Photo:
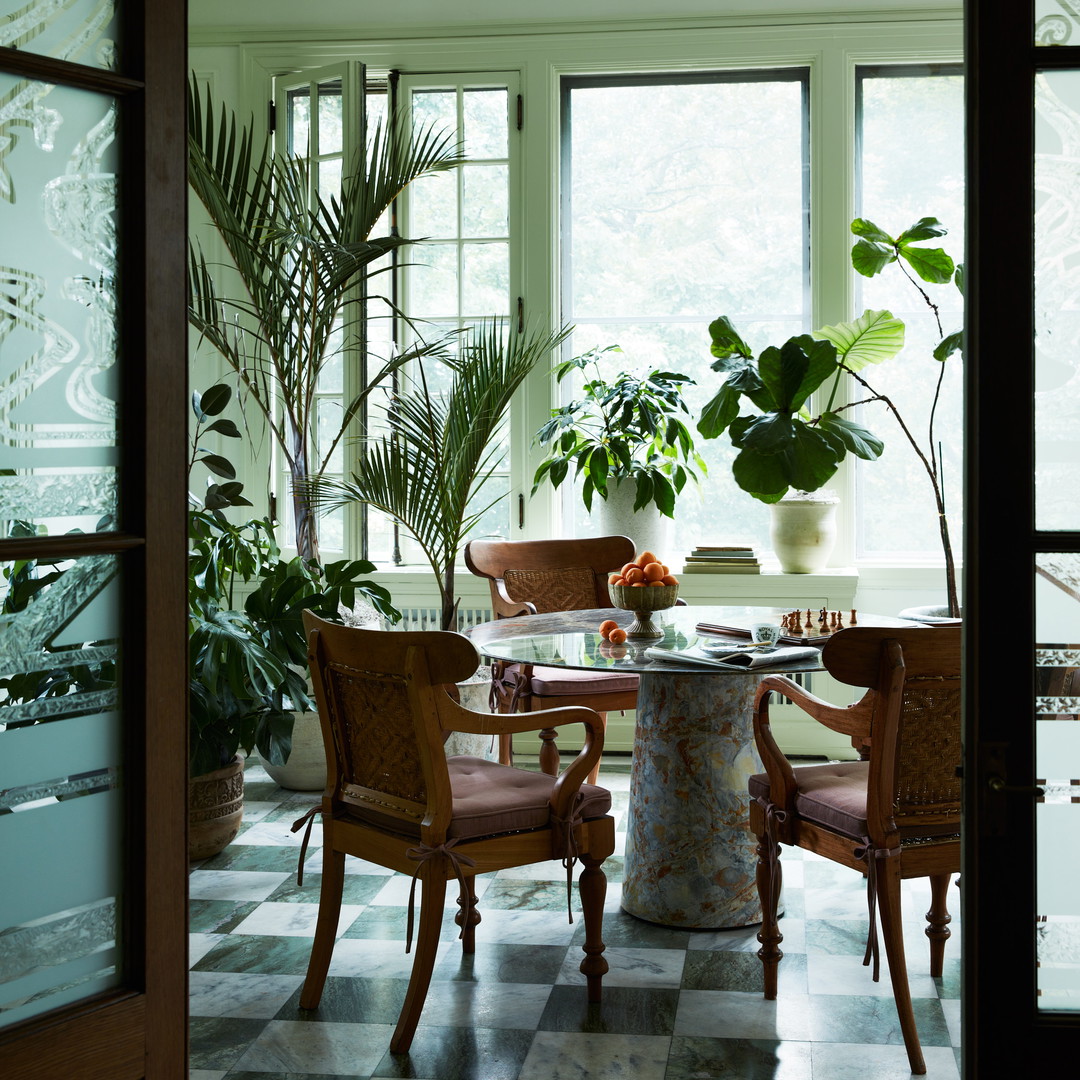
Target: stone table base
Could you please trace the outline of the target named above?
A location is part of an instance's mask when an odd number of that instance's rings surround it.
[[[760,922],[761,912],[756,889],[756,842],[748,826],[748,777],[763,770],[753,744],[752,717],[753,698],[761,676],[728,671],[705,674],[641,674],[639,690],[622,897],[622,909],[640,918],[672,927],[713,929],[738,927]]]

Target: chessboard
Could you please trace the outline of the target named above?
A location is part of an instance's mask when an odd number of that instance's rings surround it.
[[[789,645],[804,644],[822,644],[827,641],[836,633],[850,626],[893,627],[913,628],[922,624],[898,617],[864,614],[852,609],[801,608],[784,611],[770,617],[769,621],[779,622],[781,629],[780,643]],[[753,621],[764,621],[759,618],[745,621],[735,618],[724,624],[701,622],[695,627],[699,634],[744,637],[751,637],[751,626]]]

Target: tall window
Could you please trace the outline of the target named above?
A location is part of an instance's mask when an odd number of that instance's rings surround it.
[[[964,248],[964,88],[959,66],[867,67],[857,70],[858,212],[895,237],[923,216],[937,217],[948,229],[948,235],[923,246],[942,246],[960,263]],[[886,442],[885,452],[877,462],[856,462],[857,557],[864,560],[939,560],[942,552],[931,484],[920,462],[893,419],[879,403],[864,409],[862,421]],[[874,279],[861,278],[856,313],[864,308],[889,309],[906,323],[906,346],[902,353],[867,374],[875,389],[892,397],[919,444],[927,446],[929,415],[941,368],[931,354],[938,340],[935,318],[894,264]],[[948,518],[955,551],[961,539],[963,416],[962,359],[956,354],[946,362],[935,419],[935,441],[940,447]],[[961,328],[964,300],[957,289],[930,286],[934,301],[939,305],[945,334]]]
[[[511,173],[514,150],[512,110],[516,109],[516,83],[498,75],[479,77],[440,75],[434,84],[429,77],[402,76],[400,100],[416,126],[435,125],[438,129],[456,132],[468,161],[462,168],[417,180],[407,191],[401,215],[403,235],[425,242],[405,248],[401,258],[401,308],[406,318],[398,318],[397,337],[402,346],[420,337],[431,340],[494,318],[506,321],[512,313],[513,247],[517,244],[511,229]],[[369,556],[379,563],[423,561],[415,544],[374,511],[368,517]],[[487,510],[475,531],[475,535],[509,537],[511,507],[506,497]],[[480,493],[484,504],[509,491],[510,447],[508,433],[504,438],[501,462]],[[424,373],[433,388],[448,384],[451,372],[442,365],[427,360]]]
[[[709,322],[727,314],[756,351],[809,329],[808,72],[792,69],[715,74],[563,79],[562,204],[563,319],[577,326],[566,355],[577,355],[596,345],[618,344],[624,350],[608,363],[644,372],[654,367],[685,373],[697,381],[686,396],[695,417],[723,378],[711,371]],[[717,440],[698,444],[710,467],[700,494],[689,484],[676,504],[680,549],[699,543],[744,540],[767,547],[768,510],[737,488],[730,474],[731,449]],[[568,490],[563,512],[583,536],[590,526],[578,492]]]

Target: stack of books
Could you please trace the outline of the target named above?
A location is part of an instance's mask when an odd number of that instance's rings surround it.
[[[683,569],[683,573],[760,573],[760,564],[752,547],[744,545],[705,545],[696,547],[687,558]]]

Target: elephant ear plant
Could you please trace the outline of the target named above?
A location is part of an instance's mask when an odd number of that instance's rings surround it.
[[[703,438],[715,438],[727,431],[738,452],[731,467],[738,486],[763,502],[776,503],[790,491],[814,492],[827,483],[848,453],[872,462],[885,450],[881,438],[845,414],[859,406],[880,402],[888,409],[925,470],[933,491],[945,563],[950,614],[959,615],[955,565],[949,533],[942,479],[941,450],[935,432],[935,420],[943,383],[945,362],[961,349],[961,332],[944,333],[938,308],[924,284],[963,287],[963,271],[942,248],[920,246],[923,242],[945,235],[946,230],[936,218],[925,217],[894,237],[867,219],[855,219],[850,230],[858,238],[852,250],[852,265],[861,274],[870,278],[895,265],[918,292],[935,319],[939,342],[932,356],[939,363],[932,402],[925,420],[925,445],[920,442],[890,397],[873,389],[864,370],[896,355],[904,346],[905,324],[886,310],[867,310],[856,320],[790,338],[779,347],[769,346],[756,357],[725,315],[711,323],[713,370],[724,375],[724,384],[704,408],[697,427]],[[865,394],[853,402],[842,399],[844,375],[852,379]],[[754,410],[742,413],[744,399]]]

